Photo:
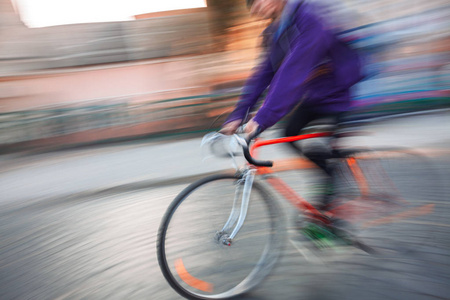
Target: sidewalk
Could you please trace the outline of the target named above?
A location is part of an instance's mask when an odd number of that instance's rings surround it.
[[[232,171],[231,161],[211,158],[204,160],[200,149],[201,137],[181,140],[138,141],[115,145],[106,145],[33,155],[13,154],[0,156],[0,186],[1,194],[0,206],[12,206],[23,201],[32,202],[44,199],[57,199],[76,198],[97,193],[125,191],[175,183],[188,183],[209,174],[228,170]],[[450,113],[444,112],[430,115],[422,115],[391,119],[365,126],[361,129],[372,134],[365,136],[349,138],[347,143],[352,146],[385,146],[414,148],[426,154],[437,154],[449,157],[450,141],[448,134],[450,126]],[[261,151],[261,158],[275,160],[297,157],[285,145],[275,145]],[[263,133],[265,137],[278,135],[277,129]]]

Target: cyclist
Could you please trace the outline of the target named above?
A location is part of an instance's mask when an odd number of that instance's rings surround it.
[[[265,29],[263,43],[266,47],[264,58],[246,83],[241,97],[234,110],[223,125],[221,131],[226,134],[232,134],[243,122],[268,87],[268,90],[263,104],[252,119],[246,124],[245,131],[248,136],[254,134],[258,128],[262,130],[269,128],[290,112],[293,111],[285,129],[285,136],[296,136],[311,121],[326,118],[336,124],[341,114],[350,109],[350,88],[361,79],[359,55],[336,36],[332,29],[332,24],[326,24],[317,5],[308,1],[282,0],[246,0],[252,15],[266,19],[272,19],[271,24]],[[332,168],[327,163],[328,156],[321,151],[313,151],[304,154],[324,171],[328,186],[332,183]],[[333,197],[333,193],[323,193],[320,206],[324,209]],[[292,142],[292,147],[301,154],[300,149]]]

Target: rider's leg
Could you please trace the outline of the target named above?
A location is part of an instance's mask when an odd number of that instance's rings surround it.
[[[284,130],[284,134],[286,137],[298,135],[303,128],[314,119],[315,114],[314,114],[307,109],[299,106],[292,114]],[[296,142],[288,143],[299,155],[304,155],[301,149]]]
[[[329,163],[329,158],[331,158],[331,148],[327,143],[324,150],[323,147],[313,147],[307,151],[303,151],[296,143],[290,143],[291,147],[298,153],[305,156],[319,167],[324,172],[323,180],[319,184],[322,190],[320,199],[318,205],[324,209],[331,204],[334,196],[333,173],[333,167]],[[300,107],[295,110],[287,124],[285,131],[285,136],[297,136],[304,127],[313,121],[320,120],[326,120],[326,125],[336,125],[338,122],[338,114],[327,114],[317,113],[307,108]]]

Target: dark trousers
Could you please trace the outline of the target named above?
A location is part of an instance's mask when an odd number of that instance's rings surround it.
[[[326,125],[338,125],[340,113],[329,113],[327,114],[314,112],[311,109],[305,108],[300,105],[294,112],[290,118],[285,128],[285,136],[294,136],[299,134],[303,128],[310,123],[314,121],[322,119],[326,119]],[[331,168],[327,163],[327,159],[329,159],[331,155],[328,155],[322,151],[318,151],[316,154],[314,151],[308,151],[308,153],[303,153],[302,151],[295,142],[294,143],[290,143],[290,145],[294,150],[300,154],[305,156],[314,163],[320,168],[330,177],[332,176],[332,172]]]

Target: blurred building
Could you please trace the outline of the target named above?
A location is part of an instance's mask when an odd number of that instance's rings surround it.
[[[356,105],[361,113],[376,115],[393,113],[405,111],[450,107],[450,71],[449,66],[450,32],[450,7],[446,1],[439,0],[421,1],[407,1],[403,0],[389,1],[368,1],[346,0],[350,7],[357,11],[361,17],[358,24],[348,34],[356,36],[355,45],[370,57],[367,70],[370,76],[356,87]]]
[[[8,0],[0,0],[1,5],[0,52],[0,145],[16,148],[35,146],[39,144],[70,144],[159,133],[197,130],[202,128],[219,114],[232,105],[236,92],[254,64],[257,53],[257,37],[262,28],[260,22],[250,21],[242,4],[242,19],[236,18],[236,25],[223,34],[215,31],[215,22],[219,13],[207,8],[165,12],[136,16],[137,21],[69,25],[30,29],[23,24]],[[218,40],[222,42],[221,47],[217,48]]]
[[[208,8],[164,12],[140,15],[134,21],[69,25],[30,29],[23,24],[9,0],[0,0],[0,144],[5,149],[14,149],[53,145],[74,144],[103,140],[134,137],[152,134],[193,131],[207,128],[218,117],[232,106],[243,82],[256,62],[258,55],[258,37],[266,24],[249,17],[243,0],[207,0]],[[448,99],[448,85],[449,7],[445,0],[389,1],[344,0],[353,15],[350,34],[356,36],[355,43],[370,54],[373,75],[356,87],[357,104],[362,108],[381,103],[406,105],[404,100],[425,101],[425,105],[431,103],[428,99]]]

